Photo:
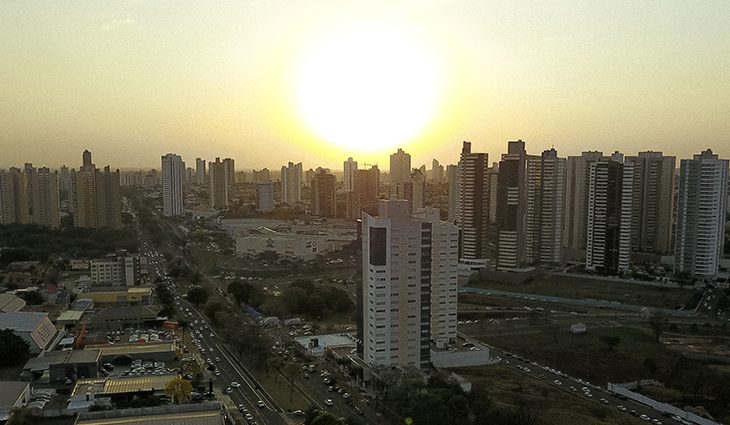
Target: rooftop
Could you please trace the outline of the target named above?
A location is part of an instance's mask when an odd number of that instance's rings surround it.
[[[79,321],[84,312],[83,311],[73,310],[67,310],[62,312],[61,312],[57,318],[56,317],[56,321]]]
[[[87,350],[91,348],[100,348],[102,357],[121,355],[131,355],[143,353],[148,353],[167,352],[174,351],[174,344],[171,342],[162,342],[158,343],[149,343],[127,344],[102,345],[92,346],[87,346]]]
[[[126,424],[149,425],[223,425],[223,419],[219,407],[214,407],[202,405],[177,405],[161,407],[136,409],[128,411],[112,411],[83,413],[76,422],[76,425],[113,425]]]
[[[0,313],[0,329],[11,329],[18,332],[30,332],[35,330],[48,315],[48,313],[38,312],[10,312],[6,313]]]
[[[27,304],[24,300],[15,295],[7,293],[2,293],[4,294],[0,294],[0,312],[6,313],[9,312],[16,312],[22,309]]]
[[[163,390],[169,382],[178,377],[178,374],[169,374],[165,375],[148,375],[136,377],[125,377],[98,379],[78,379],[72,395],[89,393],[99,395],[109,395],[116,394],[133,393],[141,391],[152,391]],[[127,423],[138,423],[136,422],[124,422]]]
[[[13,406],[18,399],[21,393],[29,386],[29,382],[11,381],[0,381],[0,388],[2,388],[2,391],[0,391],[0,408],[9,408]]]

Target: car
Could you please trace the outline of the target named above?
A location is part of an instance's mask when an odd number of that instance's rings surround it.
[[[233,390],[231,387],[227,387],[224,391],[224,394],[231,394]]]
[[[328,406],[333,406],[334,403],[333,403],[332,399],[325,399],[324,402],[325,405]]]
[[[305,412],[299,409],[292,412],[292,413],[297,416],[305,416]]]
[[[620,411],[625,412],[628,410],[625,406],[621,405],[617,405],[617,409]]]
[[[242,404],[240,404],[236,407],[238,407],[239,411],[243,412],[245,410],[245,406]]]
[[[343,399],[349,399],[351,398],[351,394],[347,392],[344,392],[342,395]]]
[[[662,422],[658,419],[652,419],[651,422],[656,425],[662,425]]]
[[[641,419],[645,421],[650,421],[651,419],[648,415],[644,414],[642,414],[638,417]]]
[[[599,401],[604,404],[608,404],[609,403],[607,399],[603,398],[600,398]]]
[[[562,385],[562,382],[556,379],[557,380],[555,380],[552,382],[556,385]]]
[[[238,388],[237,389],[241,388],[241,384],[235,381],[234,381],[232,382],[231,382],[230,386],[234,388]]]
[[[266,405],[262,400],[258,400],[257,403],[256,403],[259,408],[265,408],[266,406]]]

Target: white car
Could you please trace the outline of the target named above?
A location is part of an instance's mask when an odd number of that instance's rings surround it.
[[[332,399],[325,399],[324,402],[325,405],[328,406],[333,406],[333,402]]]
[[[266,407],[265,403],[261,400],[258,400],[257,402],[257,406],[260,408],[264,408]]]
[[[235,381],[231,382],[230,386],[239,389],[237,388],[241,388],[241,384]]]

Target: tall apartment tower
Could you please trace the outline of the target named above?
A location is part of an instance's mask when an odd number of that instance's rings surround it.
[[[206,181],[206,160],[200,158],[196,158],[195,181],[196,185],[205,185]]]
[[[312,214],[322,217],[335,217],[336,213],[336,180],[334,175],[318,167],[313,180],[312,197]]]
[[[411,206],[411,212],[414,213],[425,207],[425,186],[426,178],[423,172],[418,169],[413,169],[408,182],[403,184],[403,194],[402,198],[408,200]]]
[[[487,169],[486,186],[485,190],[488,204],[487,217],[487,221],[492,224],[496,223],[497,211],[497,195],[498,183],[499,163],[495,162]]]
[[[302,200],[302,184],[303,174],[302,163],[300,162],[296,164],[289,162],[287,166],[282,166],[281,171],[282,193],[282,202],[290,205],[294,205]]]
[[[59,193],[58,174],[46,167],[35,170],[29,178],[32,180],[33,194],[31,202],[32,222],[38,224],[55,228],[60,227],[60,206]]]
[[[423,209],[415,216],[431,226],[431,311],[430,340],[438,346],[455,342],[457,335],[457,303],[458,281],[458,229],[454,224],[440,220],[440,211],[436,208],[427,208]]]
[[[637,156],[626,156],[624,164],[633,164],[633,179],[631,221],[632,234],[631,239],[631,250],[637,252],[663,254],[669,253],[672,249],[672,236],[674,201],[675,171],[675,156],[665,156],[660,152],[639,152]]]
[[[262,212],[271,212],[274,208],[274,190],[272,182],[267,182],[265,183],[257,183],[256,188],[257,211]]]
[[[680,164],[679,185],[677,204],[676,235],[674,271],[678,274],[687,274],[692,277],[709,280],[717,277],[720,259],[723,254],[727,205],[728,177],[728,160],[720,159],[708,149],[690,159],[683,159]]]
[[[231,189],[235,182],[235,161],[231,158],[225,158],[223,161],[224,166],[227,180],[228,184],[229,190]]]
[[[621,252],[621,242],[623,238],[625,250],[627,230],[624,225],[630,224],[630,215],[627,221],[626,212],[631,203],[625,199],[624,183],[627,179],[624,175],[624,167],[621,162],[612,160],[603,160],[589,163],[586,245],[586,269],[599,271],[607,273],[616,273],[621,269],[628,266],[627,260]]]
[[[411,156],[400,148],[396,152],[390,155],[390,168],[389,172],[391,189],[391,193],[395,195],[397,186],[400,184],[406,183],[409,179],[411,171]]]
[[[105,166],[103,171],[97,169],[96,176],[96,192],[97,208],[97,224],[98,228],[107,227],[114,229],[122,229],[121,212],[120,175],[119,170],[111,171],[110,166]]]
[[[583,152],[580,156],[569,156],[567,159],[566,180],[565,229],[563,237],[563,246],[568,249],[574,251],[580,251],[585,250],[587,237],[586,238],[588,195],[588,187],[590,168],[591,163],[606,159],[602,152],[594,151]]]
[[[456,210],[456,223],[460,230],[459,243],[459,261],[478,267],[483,267],[486,263],[487,251],[486,253],[487,243],[486,237],[487,225],[488,198],[486,195],[488,159],[488,153],[471,153],[471,143],[464,141],[457,171]]]
[[[453,223],[457,221],[457,209],[458,177],[458,166],[451,164],[447,165],[445,174],[448,186],[448,221]]]
[[[510,269],[522,267],[527,260],[526,249],[526,218],[527,196],[527,165],[528,159],[534,159],[534,156],[528,156],[525,149],[525,143],[521,140],[508,142],[508,152],[502,156],[499,166],[497,196],[497,219],[496,223],[498,232],[497,257],[497,269]]]
[[[168,217],[173,216],[180,216],[184,214],[183,176],[183,172],[185,169],[185,164],[179,155],[169,153],[161,157],[162,173],[163,205],[163,214]]]
[[[431,180],[436,184],[440,184],[444,182],[444,166],[440,164],[438,160],[434,159],[432,161]]]
[[[358,169],[358,164],[356,160],[355,162],[351,156],[345,161],[343,163],[343,190],[347,192],[354,190],[354,183],[355,173]]]
[[[373,165],[370,169],[361,169],[355,170],[354,177],[354,184],[351,202],[352,201],[350,218],[360,218],[362,210],[371,214],[377,214],[378,200],[380,192],[380,173],[377,165]]]
[[[215,162],[209,162],[208,165],[209,169],[210,205],[212,208],[221,209],[226,209],[229,204],[229,189],[228,172],[224,162],[220,162],[220,158],[216,158]]]
[[[455,282],[457,259],[452,248],[456,244],[458,231],[455,226],[437,221],[438,211],[426,210],[422,219],[410,215],[408,202],[402,199],[380,200],[378,217],[363,214],[362,230],[363,264],[363,286],[361,294],[363,313],[363,358],[368,364],[410,366],[427,369],[430,361],[430,340],[447,342],[455,338],[455,303]],[[434,274],[433,263],[440,266],[443,273]],[[440,305],[436,316],[432,315],[433,305]],[[436,323],[436,334],[431,326]],[[434,249],[435,239],[439,247]]]
[[[540,157],[527,157],[526,228],[526,263],[558,264],[562,262],[562,243],[564,220],[566,158],[559,158],[555,149],[551,149],[543,152]]]
[[[0,224],[9,224],[13,223],[22,224],[27,224],[29,221],[27,204],[28,205],[26,188],[25,175],[19,168],[11,168],[7,171],[0,171]]]

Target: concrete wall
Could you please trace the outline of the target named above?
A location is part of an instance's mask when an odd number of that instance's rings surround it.
[[[691,421],[700,425],[721,425],[720,423],[707,419],[695,414],[666,403],[659,402],[641,394],[632,391],[623,387],[623,384],[616,384],[608,383],[607,386],[608,391],[626,396],[627,397],[642,404],[649,406],[661,412],[667,412],[669,413]]]

